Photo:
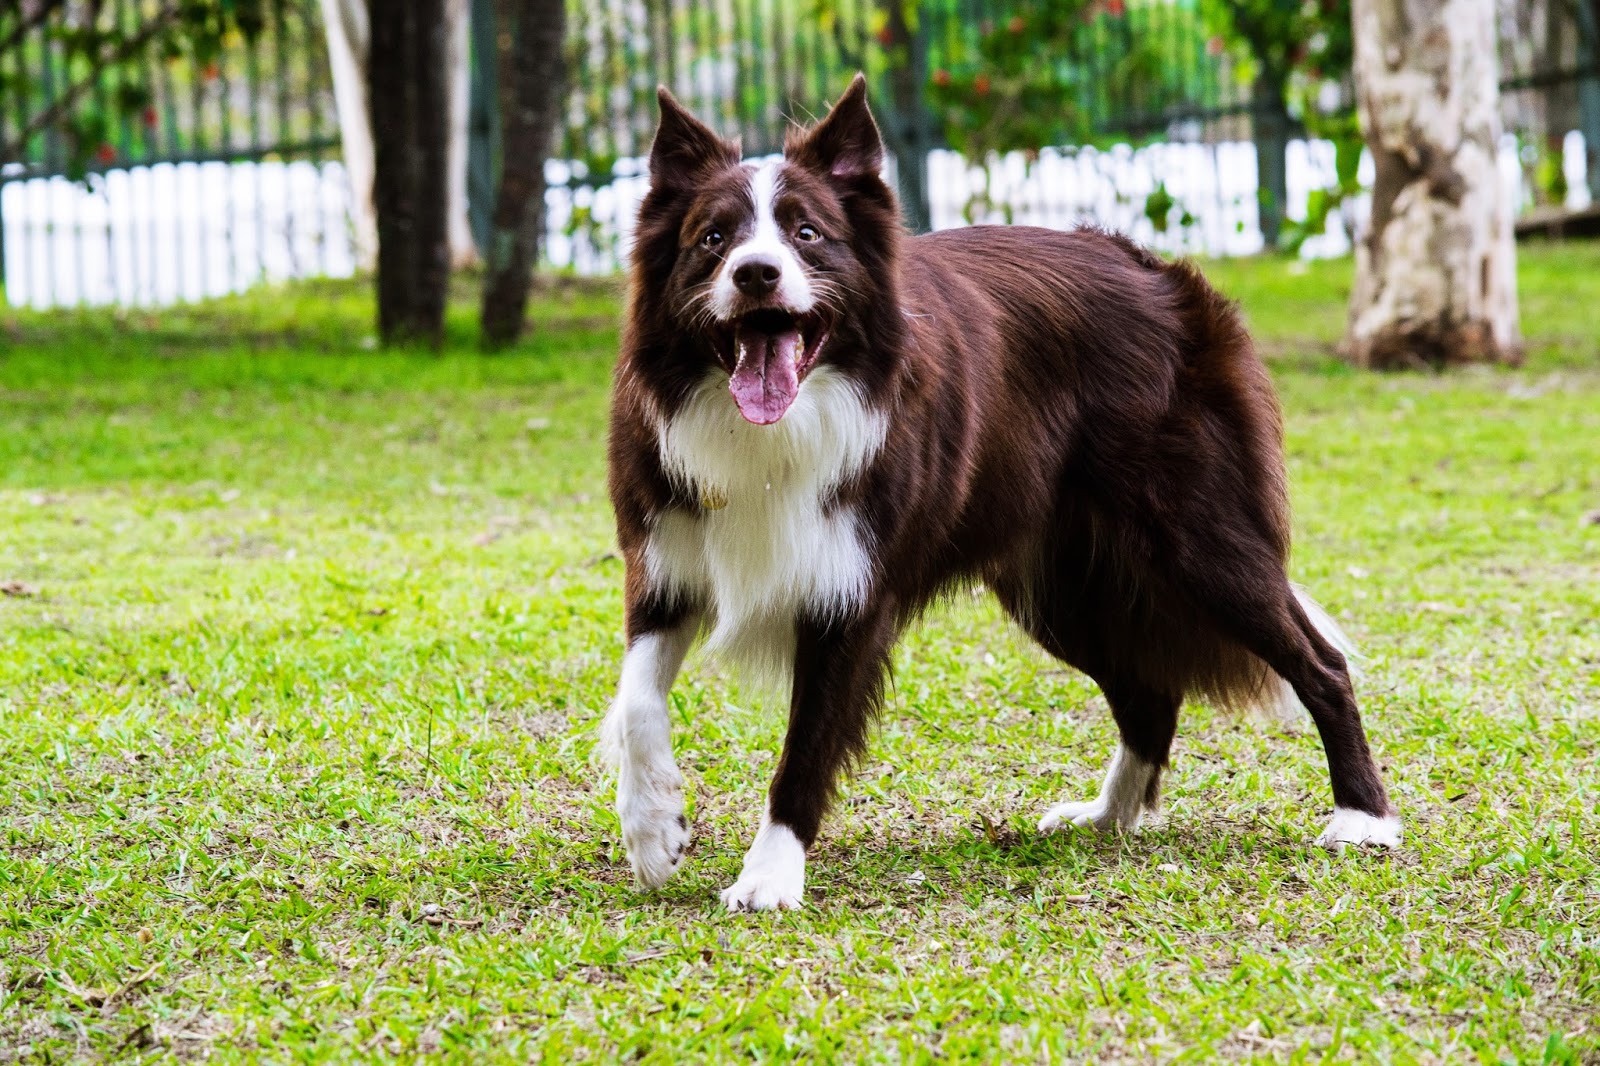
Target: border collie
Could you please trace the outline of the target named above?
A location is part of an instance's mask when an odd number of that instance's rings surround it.
[[[1169,263],[1112,233],[983,226],[908,237],[881,173],[885,154],[860,75],[820,123],[789,133],[782,158],[752,165],[663,91],[632,256],[630,305],[616,373],[609,444],[609,485],[625,567],[626,658],[602,738],[618,772],[617,807],[629,863],[642,886],[660,887],[682,862],[691,836],[669,734],[668,691],[695,636],[726,658],[787,682],[789,726],[759,830],[723,903],[735,911],[800,906],[806,858],[844,767],[864,753],[897,636],[940,593],[980,580],[1042,648],[1100,685],[1121,734],[1097,798],[1053,807],[1039,826],[1132,830],[1155,804],[1183,699],[1196,695],[1229,706],[1305,707],[1318,728],[1331,773],[1334,813],[1318,843],[1398,845],[1400,825],[1368,748],[1336,626],[1286,578],[1290,530],[1279,411],[1270,381],[1235,310],[1188,263]]]

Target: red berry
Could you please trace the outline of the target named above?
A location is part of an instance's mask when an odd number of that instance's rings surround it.
[[[891,46],[894,42],[894,37],[893,33],[889,27],[886,26],[879,30],[876,36],[879,44],[886,47]]]
[[[95,156],[99,162],[108,164],[112,162],[116,159],[116,153],[113,147],[107,143],[102,143],[96,151]]]
[[[153,106],[147,106],[142,113],[142,119],[143,123],[147,128],[154,129],[158,123],[158,114],[156,110]]]
[[[989,93],[991,86],[991,82],[988,74],[978,74],[974,80],[974,88],[977,94],[981,96],[985,96]]]
[[[1213,36],[1207,40],[1206,49],[1207,54],[1212,57],[1219,57],[1223,54],[1225,47],[1225,42],[1221,36]]]
[[[216,80],[220,73],[218,64],[214,61],[208,63],[203,69],[203,76],[205,80],[210,81]]]
[[[1008,24],[1008,31],[1014,35],[1020,35],[1024,30],[1026,24],[1024,18],[1020,15],[1016,15],[1011,18]]]
[[[941,68],[935,71],[932,76],[932,80],[935,85],[941,87],[947,87],[951,81],[951,76],[948,70]]]
[[[1125,4],[1124,0],[1107,0],[1106,11],[1114,17],[1120,17],[1124,15],[1125,11]]]

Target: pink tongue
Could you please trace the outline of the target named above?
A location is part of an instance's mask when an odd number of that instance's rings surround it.
[[[742,416],[752,424],[767,425],[777,422],[793,403],[799,387],[798,366],[802,344],[800,333],[793,329],[777,334],[769,334],[740,326],[736,332],[737,364],[730,381],[730,390]]]

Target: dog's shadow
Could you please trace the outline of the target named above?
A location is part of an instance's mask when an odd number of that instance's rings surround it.
[[[823,839],[810,853],[807,866],[806,907],[832,915],[885,909],[918,909],[1022,899],[1082,906],[1118,905],[1130,884],[1157,878],[1169,887],[1172,881],[1237,873],[1240,878],[1256,884],[1263,861],[1279,866],[1286,873],[1328,861],[1327,853],[1279,826],[1256,822],[1213,821],[1203,824],[1163,824],[1132,833],[1070,830],[1045,835],[1033,829],[985,823],[917,836],[909,834],[842,842]],[[735,841],[699,839],[680,873],[657,893],[640,892],[625,880],[617,886],[635,902],[647,900],[673,910],[701,911],[718,904],[715,890],[737,878],[742,855]]]

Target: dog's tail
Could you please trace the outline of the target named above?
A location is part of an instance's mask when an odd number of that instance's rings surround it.
[[[1253,712],[1280,725],[1293,727],[1301,723],[1307,711],[1287,681],[1269,670],[1255,700],[1250,701]],[[1332,617],[1300,586],[1293,586],[1293,591],[1298,603],[1320,635],[1344,655],[1353,675],[1359,654],[1354,643]]]

